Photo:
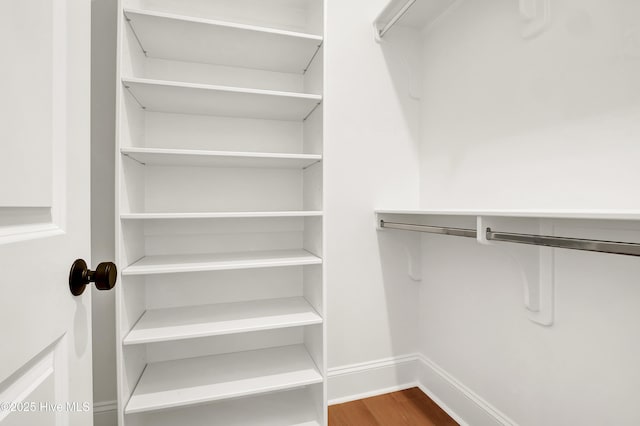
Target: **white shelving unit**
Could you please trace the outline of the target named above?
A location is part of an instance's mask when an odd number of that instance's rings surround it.
[[[119,426],[208,425],[213,417],[220,425],[314,426],[327,425],[325,299],[323,248],[323,52],[324,4],[322,0],[258,0],[242,2],[215,0],[120,0],[117,153],[117,258],[122,274],[116,295]]]

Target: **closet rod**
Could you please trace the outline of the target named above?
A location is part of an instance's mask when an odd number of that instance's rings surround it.
[[[398,21],[402,18],[413,5],[417,0],[408,0],[406,3],[389,21],[382,29],[380,29],[378,33],[381,39],[396,23]]]
[[[544,246],[549,247],[578,250],[612,254],[634,256],[640,257],[640,244],[633,243],[572,238],[541,235],[499,232],[486,228],[486,240]],[[383,228],[404,230],[473,238],[477,238],[477,233],[476,229],[441,227],[424,225],[388,222],[380,219],[380,227]]]

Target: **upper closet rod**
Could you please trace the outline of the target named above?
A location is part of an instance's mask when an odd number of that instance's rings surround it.
[[[382,29],[380,29],[378,33],[380,38],[382,38],[406,13],[417,0],[408,0],[404,5],[389,21]]]
[[[640,244],[634,243],[618,242],[572,238],[518,233],[496,232],[487,227],[486,234],[486,240],[524,244],[545,246],[548,247],[578,250],[623,255],[636,256],[640,257]],[[477,231],[474,229],[443,227],[413,224],[397,223],[380,220],[380,227],[382,228],[406,230],[430,233],[466,237],[473,238],[477,238]]]

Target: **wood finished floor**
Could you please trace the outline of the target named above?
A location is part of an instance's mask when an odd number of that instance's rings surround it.
[[[406,390],[341,404],[334,405],[329,407],[329,426],[453,426],[458,424],[427,396],[416,387]]]

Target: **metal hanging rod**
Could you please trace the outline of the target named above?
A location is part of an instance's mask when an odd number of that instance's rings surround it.
[[[404,6],[395,14],[383,28],[378,31],[379,37],[381,38],[402,18],[413,5],[417,0],[408,0]]]
[[[380,219],[380,227],[383,228],[395,229],[411,231],[415,231],[436,234],[473,238],[477,238],[477,231],[474,229],[463,228],[441,227],[432,226],[389,222]]]
[[[620,242],[551,236],[528,234],[499,232],[486,228],[486,240],[551,247],[612,254],[634,256],[640,257],[640,244],[636,243]],[[477,238],[477,230],[465,228],[440,227],[434,226],[388,222],[380,219],[380,228],[395,229],[464,237],[473,238]]]

